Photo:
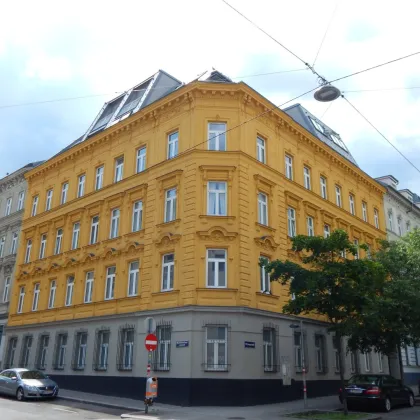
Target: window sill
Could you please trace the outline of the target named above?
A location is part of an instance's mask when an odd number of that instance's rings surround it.
[[[206,287],[204,288],[196,288],[196,291],[217,291],[234,292],[238,292],[239,289],[234,288],[220,287]]]
[[[159,224],[156,225],[156,227],[163,227],[170,226],[172,224],[176,225],[180,223],[181,221],[181,219],[175,219],[167,222],[163,222]]]
[[[155,292],[152,293],[152,296],[166,295],[169,294],[179,294],[180,290],[176,289],[171,289],[171,290]]]
[[[236,218],[235,216],[219,215],[199,215],[199,218],[202,219],[214,219],[221,220],[219,219],[228,220],[235,220]]]
[[[105,239],[107,240],[102,241],[102,243],[106,244],[111,242],[116,241],[122,238],[120,237],[122,236],[116,236],[116,237]]]
[[[260,292],[256,292],[257,297],[258,296],[265,297],[276,300],[280,299],[280,296],[276,295],[274,295],[271,293],[266,293],[259,291]]]
[[[269,226],[270,225],[265,225],[258,222],[255,222],[255,226],[257,227],[257,231],[258,230],[262,229],[267,230],[274,233],[275,231],[276,233],[276,229]],[[261,229],[258,229],[259,228]]]
[[[129,238],[133,236],[137,236],[144,237],[144,235],[145,229],[143,228],[137,231],[129,232],[123,236]]]

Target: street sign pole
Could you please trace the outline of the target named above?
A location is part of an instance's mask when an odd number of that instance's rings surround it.
[[[148,352],[147,370],[146,379],[145,400],[144,398],[145,404],[145,413],[148,414],[149,405],[151,405],[152,399],[147,397],[147,384],[151,374],[151,370],[152,352],[156,350],[157,346],[157,337],[150,330],[150,326],[153,326],[153,318],[148,318],[147,325],[149,326],[148,333],[145,339],[145,347]]]

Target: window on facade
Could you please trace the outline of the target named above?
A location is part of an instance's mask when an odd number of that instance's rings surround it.
[[[85,287],[84,298],[84,303],[91,303],[93,298],[94,275],[94,274],[93,270],[86,273]]]
[[[95,186],[95,190],[98,190],[102,188],[103,186],[104,168],[104,166],[103,165],[96,168]]]
[[[67,182],[62,185],[61,196],[60,204],[65,204],[67,201],[67,197],[69,185]]]
[[[105,300],[115,299],[114,298],[115,283],[116,273],[116,266],[112,266],[107,268],[107,272],[105,290]]]
[[[73,301],[74,283],[74,277],[72,276],[68,276],[67,279],[66,289],[65,302],[65,306],[71,306]]]
[[[226,123],[208,123],[208,150],[221,151],[226,151]]]
[[[134,360],[134,328],[130,327],[120,329],[119,355],[119,361],[118,368],[121,370],[130,370],[133,368]]]
[[[124,157],[122,156],[116,159],[115,160],[115,167],[114,178],[114,182],[118,182],[122,180],[123,178],[123,177]]]
[[[5,236],[4,236],[0,238],[0,257],[1,259],[4,255],[5,241],[6,240]]]
[[[302,350],[301,333],[295,331],[294,334],[294,358],[295,368],[296,372],[301,372],[302,370]]]
[[[287,155],[285,155],[285,174],[288,179],[293,180],[293,159],[291,156]]]
[[[136,163],[136,172],[138,173],[144,171],[146,168],[146,147],[143,147],[137,150]]]
[[[306,189],[311,190],[311,172],[309,167],[305,166],[304,167],[304,185]]]
[[[127,293],[129,297],[138,295],[139,272],[139,261],[134,261],[129,264],[128,283],[128,293]]]
[[[72,241],[72,250],[77,249],[79,245],[80,226],[80,222],[76,222],[73,226]]]
[[[57,337],[57,341],[55,354],[54,361],[54,369],[64,369],[65,365],[65,358],[66,354],[67,342],[68,337],[67,333],[60,333]]]
[[[167,159],[171,159],[177,156],[178,154],[178,139],[179,135],[178,131],[177,131],[168,135],[168,140]]]
[[[369,221],[368,220],[367,210],[367,206],[366,202],[362,202],[362,217],[365,222]]]
[[[334,356],[333,360],[334,366],[333,365],[335,373],[340,371],[340,366],[339,347],[339,340],[337,336],[333,336],[332,338],[333,346],[333,350]]]
[[[52,206],[53,190],[54,189],[49,189],[46,194],[46,198],[45,211],[49,211],[50,210]]]
[[[367,259],[370,259],[368,260],[372,259],[371,249],[371,245],[367,244],[366,247],[367,245],[366,255]]]
[[[171,363],[170,364],[171,342],[171,331],[172,329],[170,325],[159,325],[156,330],[156,334],[158,342],[158,346],[155,352],[155,356],[154,371],[169,371]]]
[[[39,199],[38,195],[33,197],[31,213],[31,216],[36,216],[37,212],[38,200]]]
[[[330,236],[331,232],[331,230],[330,225],[326,224],[324,224],[324,237],[327,238]]]
[[[132,223],[132,232],[136,232],[140,230],[141,230],[142,226],[143,206],[143,205],[142,201],[138,201],[133,204]]]
[[[98,239],[99,227],[99,216],[93,216],[91,222],[91,226],[90,239],[89,243],[92,244],[93,244],[97,243]]]
[[[264,363],[264,372],[274,372],[276,369],[276,362],[275,364],[276,356],[276,340],[275,342],[276,333],[274,328],[263,328],[263,341]]]
[[[85,190],[85,184],[86,176],[87,175],[83,174],[78,177],[78,184],[77,197],[79,198],[83,196],[84,196]]]
[[[266,143],[264,139],[260,137],[257,137],[256,148],[257,160],[265,164],[266,162],[266,156],[265,145]]]
[[[12,202],[12,197],[9,197],[6,202],[5,215],[6,216],[10,215],[11,214]]]
[[[63,228],[62,230],[61,228],[57,230],[56,237],[54,252],[54,255],[57,255],[61,253],[62,244],[63,232]]]
[[[169,291],[173,289],[174,283],[174,253],[169,253],[171,254],[167,254],[163,255],[162,262],[162,291]]]
[[[8,276],[5,278],[5,282],[3,292],[3,303],[5,303],[9,302],[10,292],[11,282],[11,278],[12,277]]]
[[[360,255],[359,254],[359,243],[358,239],[354,239],[354,241],[353,242],[357,250],[357,252],[355,256],[354,257],[355,259],[359,259]]]
[[[24,263],[29,263],[31,258],[31,256],[32,240],[30,239],[27,240],[25,255]]]
[[[402,225],[402,221],[401,217],[398,217],[397,219],[397,223],[398,235],[401,236],[403,235]]]
[[[288,235],[289,237],[293,237],[296,236],[296,213],[294,208],[290,207],[289,206],[287,214],[288,218]]]
[[[227,285],[227,254],[226,250],[222,249],[207,249],[207,287],[214,288],[225,288]]]
[[[327,181],[325,177],[321,176],[320,179],[320,190],[321,196],[323,199],[327,199]]]
[[[176,188],[173,188],[165,191],[165,201],[164,222],[168,222],[172,221],[176,219],[177,193],[177,192]]]
[[[56,288],[56,280],[51,280],[50,285],[49,297],[48,302],[48,309],[50,309],[54,308],[55,304]]]
[[[258,223],[265,225],[268,225],[268,199],[266,194],[262,193],[258,193]]]
[[[370,352],[366,352],[365,354],[364,352],[364,359],[365,367],[365,371],[368,372],[371,370],[371,363],[370,356],[371,358]]]
[[[226,203],[227,193],[227,182],[216,182],[212,181],[208,183],[208,195],[207,199],[208,201],[208,205],[207,214],[215,216],[227,216],[227,207]]]
[[[12,337],[9,339],[8,346],[6,356],[5,364],[4,366],[6,369],[14,366],[15,362],[15,357],[17,345],[18,338],[16,337]]]
[[[383,354],[381,353],[377,353],[378,361],[378,368],[379,372],[383,372],[384,371],[383,364]]]
[[[349,205],[350,213],[353,215],[355,215],[355,200],[354,195],[350,194],[349,197]]]
[[[338,207],[342,207],[341,192],[341,187],[337,185],[335,186],[336,198],[336,204]]]
[[[226,371],[228,368],[227,360],[228,362],[227,353],[227,326],[207,326],[206,329],[205,368],[206,370],[219,371]]]
[[[21,191],[18,196],[18,200],[17,211],[19,211],[23,209],[24,203],[25,192],[23,191]]]
[[[325,336],[320,334],[316,334],[315,337],[315,354],[316,368],[317,372],[322,373],[326,372],[326,361]]]
[[[19,366],[25,368],[29,366],[30,355],[32,347],[33,337],[32,335],[25,335],[23,338],[23,342],[21,352]]]
[[[309,216],[306,218],[307,222],[307,236],[314,236],[314,221],[313,217]]]
[[[40,283],[36,283],[34,286],[33,297],[32,307],[32,311],[37,311],[39,302],[40,288]]]
[[[12,236],[12,240],[11,245],[10,254],[14,255],[15,253],[16,255],[17,249],[18,237],[18,233],[16,232],[14,232]]]
[[[377,209],[374,209],[374,223],[376,228],[378,229],[379,227],[379,213]]]
[[[77,332],[75,336],[75,344],[73,360],[73,369],[78,370],[82,370],[85,368],[86,362],[87,338],[88,336],[87,332]]]
[[[97,331],[96,340],[95,360],[94,367],[97,370],[106,370],[108,366],[109,341],[110,337],[110,331],[106,329]]]
[[[41,237],[40,244],[39,259],[43,259],[45,256],[46,247],[47,243],[47,234],[43,234]]]
[[[322,133],[324,133],[324,129],[322,125],[316,120],[312,118],[310,118],[311,122],[312,122],[316,129]]]
[[[38,351],[36,363],[36,368],[40,370],[45,370],[47,366],[47,357],[49,342],[49,335],[44,334],[39,337]]]
[[[111,213],[110,233],[110,239],[118,237],[119,231],[120,209],[119,211],[118,207],[117,209],[113,209]]]
[[[263,293],[270,293],[271,289],[270,275],[269,272],[267,272],[265,267],[260,265],[259,267],[260,269],[260,291]],[[265,264],[269,262],[268,258],[261,256],[259,261],[263,260]]]
[[[410,230],[410,221],[407,221],[406,224],[406,232],[409,232]]]
[[[389,211],[388,214],[388,222],[389,230],[392,231],[393,231],[393,215],[391,211]]]

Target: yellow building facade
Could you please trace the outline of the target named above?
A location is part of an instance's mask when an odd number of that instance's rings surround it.
[[[27,174],[28,190],[18,256],[18,266],[11,298],[8,339],[15,339],[16,363],[20,344],[20,363],[26,360],[28,336],[32,336],[29,360],[39,367],[42,334],[49,337],[50,359],[44,367],[70,386],[79,386],[81,371],[90,377],[91,385],[123,375],[133,381],[144,376],[145,355],[141,341],[145,331],[139,321],[152,314],[170,334],[169,346],[158,354],[165,359],[165,369],[156,368],[166,380],[167,402],[187,401],[177,381],[210,381],[223,389],[230,379],[278,381],[293,388],[301,380],[292,330],[286,328],[291,319],[280,313],[289,296],[287,288],[269,282],[258,264],[261,257],[272,259],[292,258],[290,237],[296,234],[324,235],[337,228],[344,228],[355,242],[368,244],[373,251],[378,238],[385,238],[383,203],[384,188],[349,161],[245,84],[207,80],[187,84],[50,159]],[[337,377],[333,367],[334,349],[323,324],[315,320],[307,320],[308,360],[314,365],[312,381],[334,382]],[[120,334],[110,332],[107,369],[97,371],[98,328],[106,324],[117,326],[118,322],[134,326],[132,362],[130,369],[119,369],[127,347]],[[310,337],[320,333],[324,330],[323,363],[331,367],[318,366]],[[68,362],[58,366],[57,346],[61,347],[63,330],[69,331],[66,341]],[[83,369],[73,369],[77,363],[85,329],[86,341]],[[201,403],[203,398],[189,395],[187,404]],[[111,347],[115,347],[116,367],[111,366]],[[245,367],[255,359],[258,366],[248,371]],[[163,332],[158,346],[168,346]],[[184,351],[177,344],[182,341],[189,343]],[[235,402],[241,393],[238,389],[231,398]],[[220,337],[211,339],[215,327]],[[270,341],[274,351],[267,356]]]

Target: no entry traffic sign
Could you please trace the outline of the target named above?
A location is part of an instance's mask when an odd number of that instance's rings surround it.
[[[148,334],[145,339],[145,347],[148,352],[156,350],[157,346],[157,339],[156,335],[152,334]]]

